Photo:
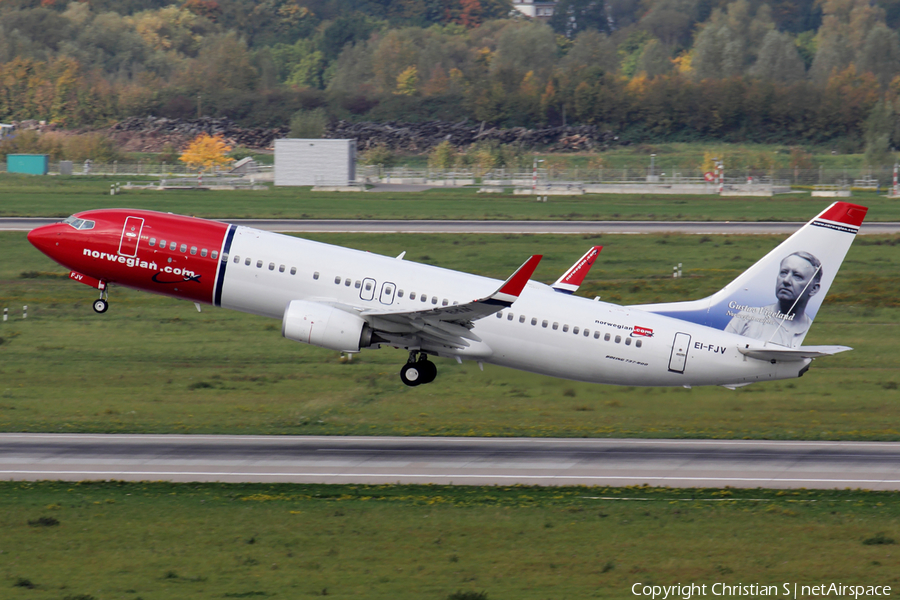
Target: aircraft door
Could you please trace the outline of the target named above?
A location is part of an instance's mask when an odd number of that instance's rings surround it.
[[[392,283],[386,282],[382,285],[380,297],[380,302],[387,305],[392,304],[394,298],[396,286]]]
[[[375,292],[376,282],[374,279],[369,278],[365,278],[362,283],[360,291],[360,297],[362,300],[369,301],[373,300]]]
[[[670,357],[669,368],[670,372],[684,373],[686,365],[687,355],[690,344],[691,336],[685,333],[676,333]]]
[[[124,225],[120,242],[119,254],[128,257],[136,257],[137,249],[144,222],[143,218],[133,217],[127,217]]]

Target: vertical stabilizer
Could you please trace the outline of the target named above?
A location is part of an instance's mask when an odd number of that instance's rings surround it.
[[[814,218],[781,244],[720,291],[705,299],[686,302],[634,306],[640,309],[746,336],[764,342],[793,348],[801,345],[866,215],[867,207],[837,201]]]

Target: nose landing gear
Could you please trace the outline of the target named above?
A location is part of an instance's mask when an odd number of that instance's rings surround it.
[[[100,298],[93,302],[93,310],[98,313],[105,313],[108,309],[109,305],[108,298],[108,290],[105,285],[100,294]]]
[[[408,386],[416,386],[421,384],[430,383],[436,378],[437,372],[436,366],[428,359],[426,354],[411,350],[408,361],[401,369],[400,375],[402,382]]]

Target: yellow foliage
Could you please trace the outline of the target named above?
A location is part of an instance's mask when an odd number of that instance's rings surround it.
[[[410,66],[405,69],[397,76],[396,81],[397,86],[394,94],[410,96],[415,95],[418,82],[418,72],[416,66]]]
[[[626,86],[627,91],[637,96],[641,97],[646,94],[648,79],[646,73],[642,71],[631,80]]]
[[[692,54],[688,51],[684,51],[676,57],[671,60],[677,73],[687,75],[692,72]]]
[[[197,136],[182,153],[179,159],[190,167],[203,170],[227,165],[235,159],[225,156],[233,148],[226,143],[221,135],[211,136],[205,133]]]
[[[725,157],[722,152],[706,151],[704,154],[703,162],[701,168],[703,172],[716,172],[716,159],[720,162],[724,162]]]

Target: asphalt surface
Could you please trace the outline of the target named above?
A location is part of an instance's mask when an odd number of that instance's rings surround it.
[[[804,222],[700,222],[690,221],[678,222],[656,221],[519,221],[465,220],[358,220],[232,219],[227,222],[269,231],[303,233],[481,233],[514,234],[636,234],[659,233],[710,234],[791,234],[802,226]],[[58,222],[62,219],[32,218],[0,218],[0,231],[29,231],[38,226]],[[900,234],[900,222],[873,222],[862,224],[859,234]]]
[[[851,488],[900,490],[900,443],[609,439],[328,437],[59,434],[0,434],[0,480],[143,480],[243,482],[370,483],[430,483],[468,485],[639,485],[678,487]]]

